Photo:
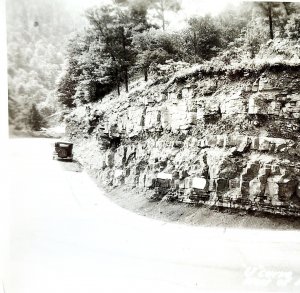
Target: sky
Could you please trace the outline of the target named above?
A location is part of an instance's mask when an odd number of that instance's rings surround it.
[[[222,11],[227,5],[235,5],[239,4],[242,0],[181,0],[181,5],[182,9],[176,14],[171,12],[166,15],[170,23],[169,25],[169,29],[174,30],[179,29],[183,27],[186,19],[194,15],[203,15],[207,14],[216,15]],[[78,12],[83,11],[87,8],[92,6],[99,5],[104,5],[111,2],[111,0],[63,0],[68,6],[68,7],[72,8]]]
[[[170,20],[169,29],[174,29],[172,30],[180,29],[186,24],[186,20],[191,17],[195,15],[204,15],[208,14],[215,15],[219,14],[226,6],[231,5],[236,5],[240,3],[240,0],[225,0],[221,1],[205,0],[182,0],[182,10],[175,14],[170,12]]]
[[[241,1],[237,0],[185,0],[181,0],[182,2],[182,6],[185,13],[192,14],[196,11],[200,14],[202,13],[205,14],[207,13],[216,14],[222,10],[228,3],[229,3],[233,4]],[[112,1],[110,0],[61,0],[76,8],[84,8],[95,5],[110,3]]]
[[[182,4],[183,10],[187,15],[191,15],[195,14],[202,15],[209,14],[216,15],[220,12],[228,5],[235,5],[241,2],[242,1],[236,0],[225,0],[221,1],[205,0],[182,0]]]

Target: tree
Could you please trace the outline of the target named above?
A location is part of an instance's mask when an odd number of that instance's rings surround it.
[[[42,116],[38,110],[36,106],[36,104],[32,104],[31,108],[29,111],[28,115],[27,124],[31,130],[38,131],[44,126],[45,126],[45,122]]]
[[[156,17],[161,21],[163,30],[164,32],[166,28],[166,20],[165,15],[166,11],[171,11],[178,12],[180,9],[181,8],[180,3],[178,0],[153,0],[155,1],[151,1],[150,8],[153,8],[156,12]]]
[[[292,40],[299,40],[300,34],[300,16],[296,14],[295,15],[291,15],[293,16],[289,19],[285,28],[287,37]]]
[[[104,6],[104,7],[95,9],[91,9],[86,12],[87,17],[94,30],[96,30],[103,45],[103,52],[107,54],[111,57],[112,61],[111,65],[113,66],[112,70],[119,94],[120,94],[120,83],[123,77],[125,77],[125,83],[126,91],[128,91],[128,67],[125,65],[128,65],[127,46],[131,44],[128,38],[129,29],[125,28],[126,22],[124,18],[126,18],[122,11],[115,6]]]
[[[86,15],[90,25],[84,32],[75,36],[70,42],[68,48],[68,56],[66,66],[57,84],[57,92],[59,100],[62,104],[68,108],[74,107],[78,102],[83,103],[96,102],[116,87],[119,95],[121,83],[124,82],[126,93],[129,89],[129,79],[133,66],[135,63],[137,53],[132,44],[133,36],[142,32],[149,27],[146,18],[146,9],[137,1],[128,6],[126,1],[122,1],[116,5],[108,5],[87,10]]]
[[[289,16],[294,13],[299,13],[300,7],[300,3],[294,2],[282,2],[282,4],[285,10],[287,16]]]
[[[135,35],[133,39],[133,45],[137,52],[136,64],[135,65],[137,69],[143,72],[145,81],[147,81],[150,68],[154,68],[158,64],[163,64],[169,59],[177,60],[178,59],[182,59],[183,55],[181,41],[183,41],[179,33],[170,33],[156,29],[152,28],[151,29]]]
[[[165,31],[167,22],[166,19],[165,15],[167,11],[170,11],[177,12],[181,9],[180,0],[114,0],[114,2],[120,5],[130,7],[131,10],[138,9],[139,11],[143,11],[147,14],[148,11],[153,10],[155,14],[154,17],[158,19],[161,24],[162,29],[163,27],[163,31]]]
[[[57,89],[58,101],[64,106],[68,108],[72,108],[75,107],[74,100],[74,96],[76,92],[76,82],[73,80],[70,72],[70,68],[67,72],[63,73],[63,74],[59,80],[57,85]]]
[[[101,41],[96,30],[88,29],[80,35],[76,35],[69,43],[67,61],[64,69],[57,83],[57,93],[59,101],[68,108],[74,107],[77,101],[81,101],[83,103],[94,102],[100,99],[111,90],[115,84],[114,73],[115,66],[112,60],[104,50],[104,45]]]
[[[194,61],[198,61],[197,57],[204,59],[209,59],[216,54],[216,49],[220,47],[221,43],[220,32],[215,23],[214,19],[211,16],[207,15],[203,17],[194,17],[188,20],[189,27],[185,33],[185,39],[187,50],[189,55],[194,57]]]
[[[290,9],[292,9],[290,5],[285,5],[281,2],[255,2],[254,5],[260,10],[264,17],[267,17],[269,26],[269,35],[270,39],[274,39],[274,19],[278,18],[280,15],[289,13]]]
[[[21,111],[9,111],[9,124],[21,128],[25,129],[29,108],[33,102],[40,110],[42,104],[46,107],[51,108],[53,112],[59,110],[51,104],[46,105],[45,102],[51,94],[54,98],[55,81],[61,70],[63,62],[63,56],[65,53],[65,41],[74,29],[74,24],[71,13],[67,11],[65,5],[60,5],[58,0],[49,1],[45,0],[28,0],[24,1],[16,0],[9,0],[6,4],[7,33],[8,59],[8,87],[13,101],[8,102],[12,105],[18,105]],[[49,103],[55,99],[49,99]]]
[[[260,47],[262,44],[267,42],[268,38],[268,33],[267,28],[264,28],[263,24],[261,19],[257,18],[252,19],[254,20],[249,21],[249,22],[241,34],[240,39],[242,42],[242,46],[246,52],[250,53],[250,57],[252,60],[259,51]],[[260,31],[257,27],[261,27]]]
[[[235,39],[238,38],[242,31],[246,26],[249,21],[249,14],[251,14],[252,7],[251,3],[247,2],[243,2],[238,5],[228,5],[218,16],[214,18],[215,23],[218,28],[220,32],[221,44],[222,48],[226,48],[230,42],[234,42]]]
[[[91,25],[99,34],[100,39],[103,44],[103,52],[105,52],[111,60],[111,65],[113,66],[114,78],[116,81],[118,92],[120,94],[120,82],[124,80],[126,93],[129,89],[129,73],[130,69],[134,64],[136,54],[132,44],[133,35],[147,29],[146,13],[143,6],[132,6],[123,8],[118,6],[106,6],[96,9],[91,9],[87,11],[87,17]]]
[[[75,107],[74,100],[75,100],[76,88],[78,84],[79,78],[82,72],[81,68],[80,68],[78,59],[81,55],[85,48],[79,45],[84,43],[84,42],[79,34],[77,34],[72,38],[71,38],[68,45],[67,54],[67,59],[64,65],[64,67],[57,81],[56,88],[56,93],[58,97],[58,101],[64,106],[68,108]]]

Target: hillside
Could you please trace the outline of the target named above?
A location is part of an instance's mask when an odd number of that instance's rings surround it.
[[[98,182],[110,189],[125,185],[131,190],[147,194],[150,200],[180,202],[219,208],[239,209],[287,215],[300,215],[299,199],[300,165],[299,121],[300,105],[300,77],[298,65],[275,64],[256,70],[240,70],[237,75],[228,70],[207,71],[206,67],[202,65],[192,67],[184,62],[170,62],[166,65],[160,66],[156,76],[147,82],[140,80],[133,82],[128,94],[123,93],[119,96],[114,92],[104,97],[102,101],[79,106],[66,117],[68,137],[74,142],[77,157],[95,177]]]
[[[9,119],[10,130],[11,134],[21,130],[25,131],[32,130],[33,126],[30,122],[31,109],[34,104],[44,120],[40,123],[38,128],[55,124],[59,120],[60,116],[51,115],[61,111],[61,106],[59,103],[55,92],[56,88],[56,81],[62,69],[66,52],[66,46],[71,34],[85,22],[65,4],[58,1],[38,0],[29,0],[25,2],[18,0],[8,0],[6,7],[7,39],[8,79],[8,91]]]

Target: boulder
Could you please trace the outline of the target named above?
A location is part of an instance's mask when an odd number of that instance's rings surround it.
[[[158,173],[156,177],[159,179],[166,180],[172,180],[172,174],[168,173],[167,173],[162,172]]]
[[[216,184],[216,189],[217,193],[222,193],[226,192],[229,188],[229,180],[227,179],[221,178],[219,178],[215,180]]]
[[[124,146],[119,146],[121,147],[118,147],[115,153],[114,160],[114,165],[117,167],[122,167],[126,160],[126,149],[128,149]]]
[[[198,189],[201,190],[207,190],[209,185],[208,182],[208,180],[204,178],[197,178],[197,177],[192,179],[192,188]]]
[[[272,202],[280,201],[285,202],[289,200],[293,194],[297,192],[297,181],[293,178],[284,178],[284,176],[280,175],[277,175],[267,178],[266,195],[271,198]]]
[[[150,107],[148,107],[146,111],[144,126],[145,129],[148,130],[153,131],[159,128],[161,124],[160,125],[161,118],[161,114],[158,108]]]
[[[140,188],[144,188],[145,187],[146,175],[145,173],[141,173],[138,178],[138,185]]]
[[[125,119],[125,116],[123,120],[124,126],[124,128],[129,137],[137,136],[142,132],[144,124],[144,119],[146,112],[146,108],[142,107],[130,107],[127,111],[127,115]]]
[[[225,136],[224,143],[224,147],[236,147],[236,152],[241,153],[245,152],[248,148],[249,146],[250,148],[251,140],[247,136],[241,135],[236,135],[233,134]]]
[[[114,174],[114,178],[118,178],[123,176],[123,170],[121,169],[115,169]]]
[[[171,105],[168,109],[168,116],[165,112],[164,115],[164,120],[163,125],[165,125],[167,120],[168,119],[169,119],[170,127],[173,132],[174,132],[180,129],[189,129],[192,125],[196,124],[197,116],[196,112],[189,112],[188,109],[188,104],[186,100],[181,100],[175,105]]]
[[[249,182],[249,198],[250,200],[254,200],[255,198],[264,196],[265,192],[266,185],[267,181],[267,176],[265,175],[259,175],[259,176],[253,179]]]
[[[246,165],[248,166],[242,171],[240,179],[240,185],[241,195],[244,197],[248,197],[249,195],[250,181],[254,179],[258,174],[260,167],[259,163],[257,162],[250,162]]]
[[[258,85],[258,90],[261,91],[268,91],[273,90],[275,85],[274,84],[273,80],[271,79],[269,79],[265,77],[261,77],[259,80]]]
[[[105,155],[105,165],[109,167],[110,168],[112,168],[114,164],[114,153],[112,151],[108,150]]]
[[[258,150],[259,146],[259,137],[252,137],[254,136],[250,137],[251,141],[250,149],[253,150]]]
[[[269,114],[278,115],[280,114],[280,110],[281,104],[279,103],[274,102],[275,98],[273,93],[272,92],[268,93],[262,92],[264,93],[258,92],[251,95],[248,100],[248,113],[251,114],[262,114],[267,115]]]
[[[138,181],[139,177],[135,175],[130,174],[129,176],[125,177],[125,184],[133,188],[137,186],[138,185]]]
[[[217,136],[213,135],[209,135],[207,136],[206,137],[207,145],[210,147],[215,147],[217,144],[218,140]]]
[[[221,101],[220,108],[222,114],[232,115],[237,114],[242,114],[246,113],[246,106],[247,102],[245,98],[243,97],[242,92],[241,90],[237,91],[234,91],[230,93],[225,96],[220,97],[219,100]]]
[[[152,188],[154,184],[154,175],[152,174],[148,174],[150,173],[146,174],[145,179],[145,187],[148,188]]]
[[[177,93],[175,92],[168,92],[168,100],[172,101],[172,102],[177,100]]]
[[[126,154],[125,152],[126,156],[125,154],[126,160],[125,158],[126,163],[128,163],[130,159],[134,158],[136,153],[136,146],[134,145],[128,145],[126,149]]]
[[[240,184],[240,178],[232,178],[234,179],[229,179],[228,183],[228,187],[230,190],[233,189],[239,188]]]
[[[239,144],[237,146],[237,151],[238,153],[242,153],[246,152],[249,148],[251,143],[251,140],[246,136],[240,136],[239,139]]]
[[[192,98],[193,94],[193,89],[189,88],[183,88],[181,92],[181,95],[183,99],[188,99]]]
[[[259,138],[259,143],[258,150],[261,151],[269,151],[271,148],[271,144],[269,139],[262,137]]]

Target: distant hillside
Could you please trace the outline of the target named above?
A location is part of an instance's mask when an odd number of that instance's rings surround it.
[[[36,104],[42,116],[46,117],[57,111],[60,107],[57,101],[55,93],[55,86],[56,80],[62,68],[66,52],[66,45],[70,35],[74,30],[80,26],[80,17],[74,22],[76,16],[69,13],[60,1],[32,0],[25,1],[17,0],[9,0],[7,3],[7,33],[8,67],[9,109],[9,124],[18,129],[27,128],[28,126],[27,120],[32,104]]]

